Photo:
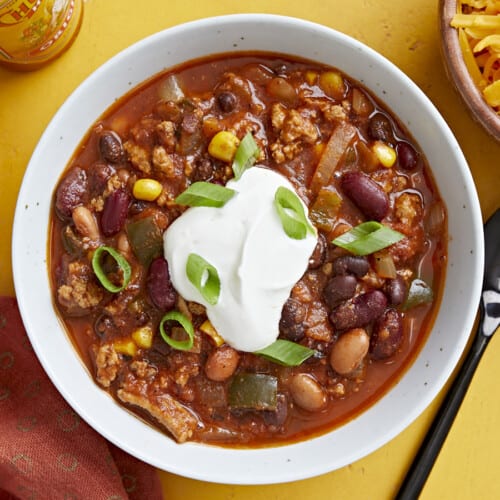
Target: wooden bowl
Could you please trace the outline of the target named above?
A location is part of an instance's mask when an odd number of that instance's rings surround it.
[[[481,92],[472,79],[464,61],[461,48],[459,43],[458,30],[452,27],[450,23],[457,10],[457,0],[439,0],[439,25],[441,40],[441,45],[443,58],[448,76],[463,100],[474,119],[483,126],[486,131],[497,140],[500,141],[500,116],[496,113],[492,107],[487,104],[483,97]]]

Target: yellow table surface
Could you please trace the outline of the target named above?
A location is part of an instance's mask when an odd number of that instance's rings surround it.
[[[208,16],[234,13],[261,12],[289,15],[321,23],[353,36],[383,54],[411,77],[436,105],[454,132],[469,163],[477,188],[485,220],[500,204],[498,193],[500,146],[471,119],[446,77],[440,55],[437,22],[437,0],[351,0],[347,1],[261,0],[151,0],[140,2],[129,0],[87,0],[81,32],[69,51],[50,65],[33,73],[15,73],[0,68],[0,294],[14,294],[11,260],[11,240],[15,203],[25,169],[34,148],[47,124],[68,95],[95,69],[119,51],[145,36],[180,23]],[[473,498],[500,498],[500,389],[500,339],[493,339],[478,369],[463,405],[420,498],[468,499]],[[429,408],[406,430],[382,448],[363,459],[342,469],[315,478],[279,485],[255,486],[237,486],[206,483],[176,476],[165,472],[160,473],[166,499],[288,499],[314,499],[389,498],[394,495],[443,397],[442,393]]]

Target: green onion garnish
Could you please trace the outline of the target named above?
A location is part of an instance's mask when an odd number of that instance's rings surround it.
[[[238,180],[246,169],[250,168],[256,161],[260,154],[260,150],[251,133],[248,132],[241,141],[236,151],[232,166],[235,179]]]
[[[299,344],[286,340],[278,339],[272,344],[263,349],[254,352],[272,361],[285,366],[298,366],[315,353],[315,351]]]
[[[235,191],[226,187],[208,182],[200,181],[192,184],[182,193],[175,199],[175,203],[180,205],[214,207],[222,207],[235,193]]]
[[[95,250],[92,259],[92,267],[96,276],[104,288],[110,292],[115,293],[122,291],[129,283],[131,276],[131,267],[127,260],[115,249],[107,246],[101,246]],[[122,273],[122,282],[121,286],[114,284],[107,276],[101,265],[101,257],[103,253],[109,254],[114,260]]]
[[[345,249],[354,254],[363,256],[371,254],[389,246],[401,240],[406,236],[376,221],[368,221],[354,227],[350,230],[333,240],[332,243]]]
[[[194,329],[192,324],[186,316],[177,311],[170,311],[164,315],[159,325],[160,333],[164,341],[174,349],[188,351],[193,347],[194,339]],[[173,339],[166,334],[164,327],[164,323],[168,321],[176,321],[181,325],[188,337],[188,339],[182,341]]]
[[[188,256],[186,267],[186,273],[189,280],[197,289],[209,304],[214,305],[218,302],[220,291],[220,280],[216,268],[199,255],[192,253]]]
[[[274,203],[282,224],[285,233],[291,238],[299,240],[304,239],[308,231],[315,235],[315,231],[305,214],[304,207],[297,195],[287,188],[280,186],[275,193]]]

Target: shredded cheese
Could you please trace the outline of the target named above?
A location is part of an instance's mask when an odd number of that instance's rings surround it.
[[[459,35],[459,40],[465,63],[474,82],[482,92],[487,103],[500,115],[500,0],[459,0],[456,13],[451,22],[452,26],[458,29]]]

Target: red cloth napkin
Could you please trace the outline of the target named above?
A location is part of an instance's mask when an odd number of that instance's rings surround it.
[[[61,500],[114,499],[160,500],[162,496],[160,481],[154,468],[136,459],[109,443],[82,420],[63,399],[49,380],[35,356],[21,320],[15,298],[0,297],[0,500],[13,499]]]

